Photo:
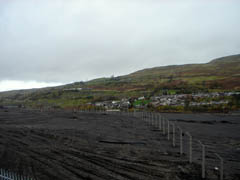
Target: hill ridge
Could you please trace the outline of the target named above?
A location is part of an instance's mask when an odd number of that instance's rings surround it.
[[[126,75],[114,77],[102,78],[95,79],[85,82],[77,82],[60,86],[28,90],[21,90],[5,92],[0,92],[0,104],[8,102],[11,103],[21,103],[26,102],[35,104],[43,101],[45,102],[58,104],[64,102],[73,102],[77,104],[86,103],[94,101],[100,101],[110,99],[117,99],[127,97],[149,96],[161,94],[162,92],[166,90],[177,93],[184,93],[216,91],[240,91],[240,54],[236,55],[228,56],[214,59],[207,63],[163,66],[143,69]]]

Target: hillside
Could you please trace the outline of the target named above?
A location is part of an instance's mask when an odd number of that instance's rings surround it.
[[[78,82],[57,87],[51,88],[5,92],[0,93],[0,104],[14,104],[41,105],[53,105],[65,107],[68,106],[76,106],[90,102],[94,102],[106,100],[112,100],[127,97],[133,97],[158,95],[167,91],[169,93],[184,93],[216,91],[223,91],[225,90],[236,91],[240,90],[240,55],[233,55],[212,60],[208,63],[204,64],[196,64],[176,65],[150,68],[141,70],[124,76],[97,79],[86,82]]]
[[[178,89],[184,89],[188,88],[195,89],[201,89],[203,90],[207,88],[212,89],[227,89],[236,90],[240,88],[240,84],[238,80],[240,76],[240,55],[235,55],[212,60],[211,62],[204,64],[196,64],[178,65],[159,67],[141,70],[127,75],[114,78],[110,78],[98,79],[87,82],[88,86],[94,89],[98,89],[105,90],[107,89],[123,91],[136,90],[144,90],[157,88]]]

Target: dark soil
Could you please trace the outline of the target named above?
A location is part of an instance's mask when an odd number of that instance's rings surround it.
[[[223,158],[224,162],[224,173],[225,179],[240,179],[240,114],[234,115],[236,114],[164,114],[164,116],[173,121],[185,131],[187,131],[191,133],[193,137],[193,147],[195,162],[200,162],[199,160],[201,156],[200,147],[198,141],[199,140],[206,145],[206,156],[208,157],[206,162],[209,169],[214,169],[214,167],[219,167],[219,161],[215,154],[216,152]]]
[[[166,137],[156,128],[151,127],[139,118],[125,115],[98,113],[76,113],[63,111],[53,112],[41,112],[37,111],[9,109],[8,111],[0,110],[0,167],[6,169],[25,175],[28,175],[37,180],[64,180],[69,179],[73,180],[84,179],[100,179],[104,180],[111,179],[121,180],[126,179],[138,180],[155,179],[171,180],[178,179],[187,180],[200,179],[201,168],[199,164],[198,153],[196,149],[196,162],[190,165],[187,161],[187,154],[180,156],[178,147],[175,148],[171,147],[171,142],[167,141]],[[239,171],[239,131],[240,133],[238,119],[231,119],[231,123],[221,122],[222,121],[228,121],[228,117],[224,117],[218,122],[213,124],[184,122],[179,121],[176,123],[182,126],[196,137],[202,140],[210,146],[215,145],[211,149],[220,147],[217,152],[234,165],[230,174],[225,177],[229,179],[237,179]],[[194,118],[182,115],[179,117],[178,115],[164,114],[171,119],[175,119],[194,120]],[[209,169],[207,176],[210,179],[217,179],[218,172]],[[210,159],[213,157],[209,154]]]

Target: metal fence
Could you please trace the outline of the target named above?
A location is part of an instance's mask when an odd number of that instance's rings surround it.
[[[190,132],[183,132],[182,128],[181,127],[176,125],[176,123],[169,120],[165,117],[160,114],[148,112],[141,112],[141,119],[147,123],[149,125],[159,129],[166,138],[167,140],[171,141],[172,146],[176,148],[179,148],[179,152],[180,156],[182,156],[184,152],[187,156],[188,160],[189,163],[193,163],[194,159],[193,158],[193,142],[196,145],[201,153],[201,158],[200,156],[201,164],[201,175],[202,179],[206,179],[206,170],[207,172],[206,159],[207,155],[206,154],[206,149],[207,145],[206,145],[199,140],[195,139],[193,141],[193,137]],[[215,158],[214,163],[219,172],[218,177],[218,179],[223,180],[224,176],[224,161],[222,157],[218,154],[214,153]],[[187,148],[185,148],[185,153],[184,151],[183,144],[186,144]],[[183,134],[187,135],[185,136],[187,137],[183,138]],[[180,142],[176,142],[177,139]]]
[[[7,170],[1,169],[0,170],[0,180],[35,180],[32,178],[20,175],[18,175],[18,174]]]
[[[133,116],[139,118],[148,124],[146,125],[156,128],[160,131],[163,136],[166,136],[166,140],[171,141],[171,146],[175,148],[179,148],[179,152],[180,156],[186,155],[187,160],[190,164],[194,162],[199,163],[193,156],[193,145],[198,148],[198,150],[201,154],[200,158],[201,166],[201,175],[202,179],[205,179],[208,166],[206,166],[207,150],[206,152],[207,145],[202,142],[202,141],[197,139],[193,139],[193,137],[190,132],[184,132],[182,127],[178,126],[175,122],[170,120],[158,113],[144,112],[114,111],[96,110],[92,110],[84,111],[83,110],[80,112],[90,113],[88,112],[95,113],[99,113],[116,114],[128,116]],[[5,170],[1,169],[0,174],[0,180],[33,180],[32,178],[20,176]],[[214,152],[215,157],[214,162],[217,168],[219,173],[218,175],[218,179],[223,180],[224,178],[224,161],[222,157],[218,154]],[[187,135],[184,138],[183,135]]]
[[[147,123],[147,125],[156,128],[160,131],[163,136],[166,136],[166,140],[171,141],[171,146],[175,148],[179,148],[179,152],[180,156],[186,155],[187,159],[190,164],[194,162],[195,163],[201,163],[201,178],[203,179],[207,178],[206,175],[207,170],[213,169],[213,167],[209,167],[206,162],[207,160],[206,158],[210,156],[209,155],[205,149],[209,147],[200,140],[193,138],[193,137],[190,132],[184,132],[182,127],[178,126],[174,121],[171,121],[159,113],[147,112],[140,112],[132,111],[134,112],[124,111],[126,112],[120,111],[115,111],[117,112],[112,111],[106,112],[108,111],[93,111],[96,112],[104,112],[110,114],[116,114],[129,116],[133,116],[141,119]],[[222,157],[218,154],[213,151],[213,152],[212,156],[215,158],[211,158],[214,162],[213,161],[214,166],[218,171],[218,178],[219,180],[223,180],[224,178],[224,161]],[[193,146],[195,150],[197,148],[200,153],[200,157],[196,157],[196,153],[193,153]],[[200,159],[200,162],[199,160],[197,161],[196,159]],[[183,135],[187,135],[185,136],[183,138]],[[209,162],[211,160],[209,159],[208,159]]]

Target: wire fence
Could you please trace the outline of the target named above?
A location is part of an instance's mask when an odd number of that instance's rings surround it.
[[[196,163],[201,165],[201,178],[204,179],[208,178],[207,176],[207,172],[212,170],[216,170],[217,174],[217,179],[222,180],[224,179],[224,162],[223,158],[212,149],[206,152],[206,148],[210,148],[208,144],[204,144],[201,140],[194,138],[191,133],[187,131],[183,131],[183,128],[173,121],[171,121],[159,113],[147,112],[133,112],[125,111],[127,112],[117,111],[109,111],[104,113],[113,114],[117,114],[137,117],[144,121],[148,126],[156,128],[160,131],[163,136],[166,136],[166,138],[171,144],[172,148],[179,148],[179,154],[183,157],[187,157],[187,161],[191,164]]]
[[[7,170],[1,169],[0,170],[0,180],[35,180],[32,178],[20,175],[18,175],[18,174]]]
[[[177,148],[179,148],[179,153],[181,157],[183,154],[187,154],[188,162],[191,164],[195,160],[196,163],[198,163],[197,159],[199,159],[199,157],[194,157],[193,150],[193,146],[201,155],[200,159],[201,163],[201,178],[204,179],[208,176],[206,176],[207,168],[212,169],[212,167],[207,166],[206,162],[206,158],[209,157],[206,153],[206,147],[209,147],[203,143],[199,140],[197,139],[193,139],[193,137],[190,132],[184,132],[180,126],[177,126],[175,122],[169,120],[165,117],[160,114],[157,114],[149,112],[141,112],[141,119],[151,126],[157,128],[161,131],[164,136],[167,136],[166,140],[171,141],[172,147]],[[218,154],[213,151],[215,158],[208,159],[210,160],[208,161],[212,161],[210,165],[215,164],[215,165],[214,169],[218,171],[218,179],[223,180],[224,178],[224,161],[222,157]],[[187,135],[183,139],[183,134]],[[199,153],[196,153],[195,156],[198,156]],[[183,148],[185,144],[186,148]],[[175,142],[178,141],[180,142]]]
[[[179,148],[179,152],[180,156],[187,157],[187,161],[191,164],[200,162],[201,166],[201,178],[206,180],[207,176],[207,172],[208,168],[211,169],[214,167],[209,167],[209,164],[214,165],[215,170],[217,170],[218,174],[218,180],[224,180],[224,161],[222,157],[214,151],[212,151],[212,155],[216,158],[206,159],[209,157],[207,153],[206,148],[208,148],[208,145],[203,143],[202,141],[193,137],[191,133],[187,131],[183,131],[183,128],[178,125],[173,121],[171,121],[162,115],[158,113],[146,112],[113,111],[106,111],[102,110],[100,111],[80,111],[83,112],[100,113],[115,114],[129,116],[133,116],[140,119],[145,122],[148,126],[156,128],[160,131],[163,136],[166,136],[166,140],[170,141],[173,148]],[[12,172],[0,168],[0,180],[34,180],[33,178],[22,176]],[[193,153],[193,148],[198,152],[199,153]],[[207,161],[212,163],[207,164]],[[200,153],[200,158],[199,156]]]

